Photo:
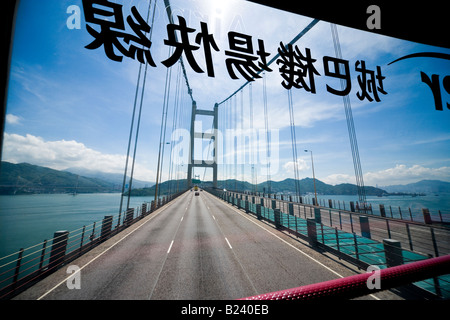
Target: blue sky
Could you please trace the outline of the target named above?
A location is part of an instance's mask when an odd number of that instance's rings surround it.
[[[84,48],[94,40],[86,29],[81,0],[53,1],[22,0],[18,12],[11,67],[3,155],[3,161],[26,162],[58,169],[81,167],[109,172],[123,173],[139,65],[138,61],[126,58],[120,63],[109,60],[102,47],[92,51]],[[450,112],[445,102],[450,102],[450,95],[441,87],[444,111],[436,111],[430,88],[420,80],[420,72],[439,75],[441,81],[450,72],[450,61],[430,58],[412,58],[388,65],[393,60],[415,52],[442,52],[450,55],[450,50],[410,42],[338,26],[342,57],[349,61],[352,80],[350,96],[365,185],[387,185],[411,183],[423,179],[436,179],[450,181]],[[313,150],[316,178],[332,184],[347,182],[355,183],[353,165],[342,97],[335,96],[326,91],[326,84],[338,88],[337,81],[324,76],[322,57],[335,55],[329,23],[320,22],[296,43],[303,54],[309,48],[320,76],[315,77],[316,95],[301,89],[292,88],[300,178],[312,177],[310,157],[303,149]],[[227,32],[234,31],[251,35],[256,47],[257,39],[263,40],[270,59],[277,51],[280,41],[287,43],[313,20],[308,18],[242,1],[191,1],[171,0],[173,13],[185,17],[188,26],[200,32],[200,21],[206,22],[220,50],[213,53],[215,77],[208,77],[206,73],[197,73],[185,62],[188,77],[198,108],[210,109],[245,83],[245,79],[232,80],[226,70],[224,50],[229,50]],[[162,1],[158,1],[153,29],[151,50],[156,66],[148,69],[140,133],[136,158],[135,178],[148,181],[155,180],[166,74],[168,69],[160,62],[168,58],[169,46],[164,45],[168,22]],[[272,72],[266,73],[268,120],[270,129],[279,131],[279,162],[271,177],[274,181],[293,176],[287,91],[281,85],[282,80],[276,64],[271,64]],[[361,101],[355,96],[359,89],[354,67],[356,60],[364,60],[368,69],[381,67],[386,95],[380,94],[380,102]],[[166,141],[170,141],[175,103],[179,101],[177,128],[189,128],[191,102],[184,85],[176,86],[180,68],[175,64],[171,71],[171,87]],[[263,78],[252,83],[252,96],[254,111],[254,128],[264,129],[263,96]],[[66,24],[70,15],[66,10],[71,4],[81,7],[81,29],[69,29]],[[129,16],[131,6],[135,5],[142,16],[146,17],[148,1],[114,1],[123,4],[124,16]],[[243,96],[244,128],[249,128],[249,86],[237,98],[238,107]],[[222,126],[224,116],[234,117],[232,105],[222,104],[218,123]],[[165,150],[163,179],[168,179],[170,150]],[[178,162],[173,170],[180,179],[187,168]],[[195,52],[196,61],[205,69],[203,49]],[[235,126],[242,126],[239,108]],[[245,178],[249,180],[250,164],[245,167]],[[204,119],[203,130],[212,125]],[[267,178],[261,173],[257,181],[263,181]],[[219,180],[225,171],[219,168]],[[203,170],[198,169],[195,174],[203,175]]]

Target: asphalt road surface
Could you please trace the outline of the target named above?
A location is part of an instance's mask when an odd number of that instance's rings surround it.
[[[71,263],[79,268],[79,289],[69,289],[68,266],[64,267],[16,297],[16,299],[106,300],[113,299],[165,300],[174,299],[192,300],[215,299],[235,299],[324,281],[352,275],[358,272],[339,260],[313,250],[303,243],[261,221],[203,191],[197,197],[193,191],[188,191],[167,205],[151,214]],[[375,299],[372,294],[364,299]],[[378,293],[379,298],[384,299],[383,293]]]

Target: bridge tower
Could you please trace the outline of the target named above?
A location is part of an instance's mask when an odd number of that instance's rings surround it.
[[[217,189],[217,157],[218,143],[217,139],[218,129],[218,104],[216,103],[213,111],[207,110],[198,109],[194,100],[192,106],[191,122],[190,135],[190,148],[188,170],[188,187],[191,188],[192,186],[192,172],[194,167],[213,168],[213,187]],[[213,140],[214,149],[213,152],[213,160],[203,161],[205,160],[194,160],[194,146],[196,138],[201,139],[206,139]],[[204,115],[213,117],[213,133],[195,132],[195,123],[196,115]]]

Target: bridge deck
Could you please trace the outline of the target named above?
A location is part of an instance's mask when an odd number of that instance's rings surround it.
[[[102,299],[233,299],[349,276],[359,272],[352,267],[325,254],[314,251],[307,245],[246,214],[206,192],[196,196],[194,192],[187,192],[178,198],[71,263],[81,268],[81,289],[67,289],[67,265],[18,296],[14,299],[81,299],[85,300]],[[390,292],[380,292],[375,295],[382,299],[401,299]],[[375,299],[371,294],[363,299]]]

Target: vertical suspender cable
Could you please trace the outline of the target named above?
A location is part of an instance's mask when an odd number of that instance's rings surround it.
[[[256,135],[253,131],[254,130],[253,121],[253,108],[252,87],[252,83],[250,83],[249,86],[249,91],[250,123],[250,145],[251,159],[250,157],[251,165],[251,171],[253,190],[256,194],[257,190],[257,177],[255,174],[255,164],[254,166],[255,160],[254,146]]]
[[[361,204],[364,211],[366,207],[366,196],[361,165],[360,160],[355,130],[350,101],[348,95],[343,97],[345,113],[346,113],[347,124],[350,142],[355,173],[359,200]],[[342,59],[340,44],[336,24],[330,24],[336,56],[338,59]],[[345,80],[341,79],[341,88],[344,89],[345,87]],[[344,73],[342,64],[340,72]]]
[[[189,96],[190,96],[192,102],[194,102],[194,100],[188,79],[186,71],[182,57],[180,57],[179,62],[180,62],[185,81],[188,91],[187,91]],[[161,141],[160,142],[160,150],[158,158],[157,173],[157,181],[155,187],[155,202],[158,194],[159,181],[160,177],[160,171],[161,161],[160,157],[161,153]],[[171,5],[169,0],[164,0],[164,5],[167,15],[169,22],[173,24],[174,23],[173,21]],[[177,36],[175,33],[175,38],[177,41]],[[167,76],[166,78],[166,84],[167,82]],[[160,139],[161,140],[161,136]]]
[[[237,96],[234,96],[234,102],[233,106],[234,106],[233,110],[234,116],[234,162],[234,191],[238,191],[237,188],[237,162],[238,156],[237,158],[238,150],[238,138],[236,134],[237,132]]]
[[[167,95],[165,111],[164,120],[164,125],[162,141],[162,146],[161,161],[161,165],[160,169],[162,178],[162,174],[164,162],[164,156],[166,141],[167,123],[169,104],[170,96],[171,84],[172,70],[170,70],[169,75],[169,82],[167,91]],[[158,197],[159,197],[161,193],[159,190]]]
[[[170,89],[171,77],[171,72],[172,68],[169,68],[166,70],[165,89],[163,101],[163,111],[161,121],[160,133],[159,150],[158,154],[157,173],[155,188],[155,205],[160,193],[159,190],[159,183],[162,173],[162,167],[164,148],[163,144],[165,143],[165,132],[168,108],[169,93]],[[171,56],[173,50],[172,46],[169,50],[169,56]]]
[[[138,78],[136,88],[132,118],[130,129],[126,160],[121,195],[119,210],[118,224],[119,226],[120,222],[123,204],[123,195],[125,190],[127,173],[128,169],[128,165],[131,143],[133,132],[135,116],[138,96],[139,86],[141,79],[142,63],[139,66]],[[136,133],[135,141],[134,152],[131,175],[129,184],[129,188],[127,204],[127,208],[129,207],[130,195],[131,195],[132,179],[134,171],[135,156],[136,152],[137,143],[139,132],[139,126],[141,114],[145,85],[145,81],[147,70],[147,64],[145,65],[144,78],[142,88],[139,113],[138,120],[138,127]],[[155,0],[153,10],[153,14],[149,38],[151,40],[153,26],[155,14],[156,1]],[[150,0],[148,10],[147,18],[146,23],[148,24],[151,8],[151,0]]]
[[[320,21],[317,19],[313,19],[302,31],[289,42],[289,44],[293,44],[299,40],[302,37],[318,23]],[[245,83],[243,85],[230,95],[219,103],[217,104],[220,105],[227,101],[248,84],[249,84],[255,79],[253,78],[252,80],[248,81]],[[280,55],[278,52],[267,64],[267,67],[271,65]],[[265,73],[263,68],[259,71],[255,73],[258,75],[261,73]],[[163,0],[167,2],[169,1],[167,0]]]
[[[224,157],[223,155],[224,181],[224,188],[228,190],[227,176],[228,178],[228,143],[227,145],[228,139],[227,127],[228,121],[228,107],[226,104],[225,108],[223,108],[224,112],[223,119],[223,137],[224,135],[223,144],[223,151]]]
[[[146,78],[148,66],[148,64],[145,64],[143,83],[141,93],[140,106],[139,110],[137,126],[135,138],[135,142],[133,155],[132,162],[132,167],[130,176],[129,189],[127,203],[127,208],[129,208],[129,206],[131,194],[132,183],[133,179],[135,162],[139,133],[142,110],[143,101],[146,82]],[[152,27],[154,22],[155,14],[156,0],[154,2],[152,21]],[[148,22],[148,18],[150,14],[150,10],[151,0],[149,4],[149,9],[147,19],[147,24]],[[150,33],[149,38],[151,41],[152,33],[152,29],[150,29]]]
[[[292,93],[290,89],[288,91],[287,89],[288,98],[288,102],[290,118],[291,141],[292,145],[292,152],[294,168],[294,180],[297,199],[299,198],[300,194],[299,176],[298,165],[297,147],[295,127],[294,114],[292,97]]]
[[[173,109],[172,129],[174,132],[177,128],[178,107],[180,98],[179,95],[180,91],[181,69],[181,64],[178,64],[177,80],[176,81],[175,99]],[[171,142],[170,146],[169,167],[168,181],[169,181],[168,191],[168,195],[172,194],[173,174],[173,161],[172,157],[173,149],[173,145]]]
[[[289,42],[289,44],[293,44],[299,40],[304,35],[316,25],[320,21],[317,19],[313,19],[302,31]],[[270,152],[269,136],[267,122],[267,100],[265,90],[266,86],[265,85],[265,76],[264,79],[264,97],[265,105],[264,103],[265,108],[266,132],[268,147],[267,151],[268,159],[269,160]],[[231,100],[233,96],[247,85],[252,83],[250,82],[254,80],[254,79],[245,83],[239,88],[225,99],[218,103],[219,106]],[[267,177],[267,181],[269,192],[271,191],[270,176],[270,161],[268,160],[267,173],[268,171]],[[268,67],[280,56],[278,52],[267,64]],[[164,0],[166,7],[170,8],[169,0]],[[265,69],[261,69],[261,70],[257,72],[258,76],[262,72]],[[257,150],[259,150],[259,139],[257,139],[258,145]],[[231,107],[231,103],[229,106]]]
[[[263,103],[264,107],[265,125],[266,140],[267,146],[266,144],[267,158],[267,177],[268,193],[271,194],[271,178],[270,169],[271,163],[270,159],[271,155],[270,149],[271,142],[269,134],[268,123],[268,117],[267,102],[266,81],[266,77],[264,72],[263,79]]]
[[[229,142],[229,157],[228,174],[228,178],[229,188],[232,189],[232,170],[234,158],[232,158],[232,154],[234,146],[234,140],[231,140],[232,136],[233,138],[232,129],[232,105],[233,107],[232,99],[230,99],[229,104],[229,109],[228,116],[229,120],[228,125],[229,135],[230,135],[228,139],[230,140]]]
[[[241,179],[241,187],[243,192],[244,190],[244,179],[245,159],[245,147],[244,149],[245,144],[243,124],[244,124],[243,104],[243,89],[241,92],[241,104],[240,109],[241,117],[240,121],[241,123],[241,131],[240,135],[241,139],[241,172],[242,176]]]
[[[227,122],[226,115],[226,109],[220,107],[219,112],[221,112],[221,116],[219,118],[221,121],[222,144],[222,152],[221,157],[222,161],[222,181],[223,181],[222,185],[222,189],[226,189],[226,181],[225,177],[226,167],[226,150],[225,146],[226,138],[226,120]]]

